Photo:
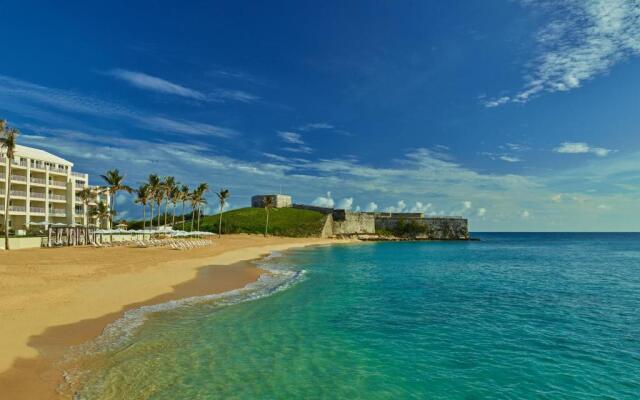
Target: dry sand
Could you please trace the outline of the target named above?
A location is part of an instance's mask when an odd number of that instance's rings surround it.
[[[181,251],[164,248],[133,248],[121,247],[97,249],[91,248],[26,249],[0,253],[0,397],[15,399],[56,398],[56,388],[61,379],[61,372],[55,368],[54,361],[67,346],[78,344],[96,337],[108,323],[118,318],[125,310],[147,304],[157,304],[168,300],[209,293],[218,293],[241,287],[257,279],[261,272],[255,265],[246,262],[271,252],[311,245],[336,243],[336,240],[308,238],[284,238],[243,235],[230,235],[213,241],[213,246]]]

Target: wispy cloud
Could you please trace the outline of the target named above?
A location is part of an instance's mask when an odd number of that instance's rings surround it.
[[[156,92],[170,94],[200,100],[206,100],[206,95],[200,92],[158,77],[152,76],[144,73],[122,69],[114,69],[107,72],[108,74],[116,78],[124,81],[135,87]]]
[[[285,131],[279,131],[278,135],[282,141],[294,146],[287,146],[282,149],[291,152],[299,153],[303,153],[307,154],[312,152],[314,150],[306,144],[301,135],[295,132]]]
[[[303,131],[317,130],[324,129],[334,129],[335,127],[331,124],[324,122],[319,122],[317,123],[308,123],[298,127],[298,130]]]
[[[213,101],[225,101],[229,100],[244,103],[250,103],[261,99],[256,95],[239,90],[221,89],[217,89],[207,95],[207,99]]]
[[[526,71],[524,88],[515,94],[487,100],[484,104],[488,107],[495,107],[511,102],[523,103],[544,92],[569,91],[580,87],[583,83],[607,72],[614,66],[629,57],[640,55],[640,0],[521,0],[524,6],[544,13],[550,20],[535,36],[538,46],[537,55],[530,61]]]
[[[5,109],[21,115],[38,118],[48,123],[58,118],[52,110],[62,111],[71,114],[77,114],[90,115],[94,117],[118,120],[143,128],[158,132],[173,134],[206,135],[227,138],[237,136],[238,132],[232,129],[206,123],[181,119],[170,118],[166,116],[147,113],[127,106],[76,93],[76,92],[47,87],[0,75],[0,109]]]
[[[278,136],[284,141],[291,144],[303,144],[305,143],[302,139],[301,135],[297,133],[288,131],[280,131],[279,133],[278,131]]]
[[[564,142],[557,147],[552,150],[557,153],[572,154],[585,154],[590,153],[600,157],[604,157],[610,154],[613,150],[604,148],[591,146],[586,143],[582,142]]]

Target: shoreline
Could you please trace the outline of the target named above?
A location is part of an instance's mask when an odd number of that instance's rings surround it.
[[[58,389],[63,382],[62,370],[56,365],[69,347],[92,340],[101,334],[105,326],[121,317],[125,311],[141,307],[189,297],[231,291],[256,281],[263,272],[253,261],[275,252],[310,246],[351,242],[343,240],[310,238],[266,238],[248,235],[230,235],[221,241],[213,240],[213,245],[206,248],[178,251],[161,248],[142,249],[132,248],[116,248],[102,249],[80,248],[20,250],[2,255],[19,254],[13,258],[31,261],[12,267],[30,275],[37,275],[34,258],[43,262],[43,253],[66,251],[61,260],[75,264],[71,269],[84,268],[77,263],[95,261],[96,256],[108,256],[112,259],[125,258],[133,252],[140,252],[134,260],[107,263],[118,271],[101,271],[99,279],[92,275],[70,285],[80,289],[72,298],[47,308],[51,318],[33,326],[26,332],[20,322],[42,315],[37,304],[30,311],[28,304],[9,304],[9,311],[4,305],[0,311],[0,317],[9,324],[0,330],[3,354],[0,358],[0,392],[12,399],[62,399]],[[7,264],[0,264],[0,289],[13,280],[7,277]],[[140,258],[152,265],[132,267],[131,263],[140,262]],[[7,348],[12,344],[19,343],[22,338],[22,346]],[[51,294],[58,295],[59,288],[54,286]]]

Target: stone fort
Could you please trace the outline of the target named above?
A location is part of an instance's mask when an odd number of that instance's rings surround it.
[[[320,212],[326,217],[321,237],[357,237],[366,238],[370,236],[378,236],[399,231],[406,231],[410,237],[405,238],[421,240],[469,240],[468,219],[458,216],[426,216],[422,213],[396,213],[374,212],[361,212],[293,203],[291,196],[278,194],[258,195],[251,197],[252,207],[264,207],[266,197],[271,197],[275,208],[290,207]]]

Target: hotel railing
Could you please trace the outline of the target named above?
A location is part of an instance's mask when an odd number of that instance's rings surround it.
[[[30,177],[30,182],[33,183],[45,185],[46,184],[46,180],[42,178],[38,178]]]
[[[85,176],[85,174],[83,173],[73,171],[70,173],[74,176],[84,178]]]
[[[10,206],[9,209],[9,211],[18,212],[26,212],[26,207],[20,206]]]
[[[52,209],[51,209],[49,213],[52,215],[58,215],[62,216],[66,215],[66,210]]]
[[[10,193],[11,196],[15,196],[26,197],[27,193],[26,191],[11,190]]]
[[[3,173],[1,174],[0,175],[0,180],[4,180],[5,178],[5,174]]]
[[[0,156],[0,163],[5,163],[7,159],[4,157]]]
[[[25,182],[27,181],[27,177],[26,176],[18,175],[12,175],[11,178],[12,181],[18,181]]]
[[[50,194],[49,197],[49,199],[56,200],[66,200],[66,196],[60,195]]]
[[[66,183],[64,182],[57,181],[51,180],[50,182],[49,180],[49,185],[54,186],[62,187],[66,187]]]
[[[4,189],[0,189],[0,196],[4,196],[5,192],[5,190]]]
[[[68,171],[62,168],[60,168],[52,167],[51,166],[47,169],[52,172],[66,174],[67,172]]]
[[[45,166],[43,164],[33,163],[31,165],[31,169],[34,169],[45,170]]]
[[[33,213],[39,213],[44,214],[45,212],[45,208],[37,207],[30,207],[30,212]]]
[[[12,164],[18,166],[28,167],[27,166],[27,162],[28,161],[24,160],[19,161],[13,160]]]
[[[35,192],[30,192],[30,197],[35,198],[40,198],[45,199],[46,197],[45,193]]]

